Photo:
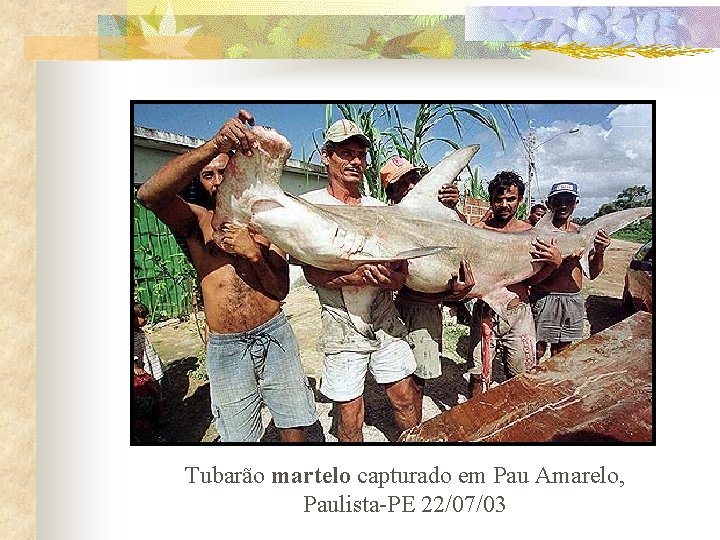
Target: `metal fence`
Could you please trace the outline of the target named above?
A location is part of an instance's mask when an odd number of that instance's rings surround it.
[[[149,211],[133,200],[134,290],[135,297],[149,308],[150,312],[148,323],[153,323],[167,318],[189,316],[193,310],[193,299],[195,295],[196,273],[172,232]]]

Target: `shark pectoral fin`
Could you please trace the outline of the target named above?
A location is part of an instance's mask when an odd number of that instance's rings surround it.
[[[393,255],[385,257],[378,257],[368,253],[360,252],[350,257],[351,260],[366,263],[376,263],[380,264],[386,262],[392,262],[413,259],[438,254],[454,249],[456,247],[448,246],[430,246],[403,251]]]

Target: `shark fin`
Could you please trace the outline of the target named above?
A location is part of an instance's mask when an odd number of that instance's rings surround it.
[[[553,210],[548,209],[541,219],[536,223],[534,228],[539,233],[551,231],[555,230],[553,223]]]
[[[394,255],[386,257],[378,257],[371,254],[361,252],[354,255],[350,258],[354,261],[372,264],[374,263],[379,264],[413,259],[438,254],[451,250],[456,248],[449,246],[433,246],[427,247],[417,248],[400,252]]]
[[[519,298],[516,293],[511,292],[504,286],[492,290],[481,297],[482,301],[488,304],[497,315],[505,321],[507,321],[507,317],[508,305],[511,301]]]
[[[423,217],[458,221],[459,219],[456,212],[439,203],[437,194],[442,185],[453,182],[462,170],[466,166],[479,150],[480,145],[472,145],[454,151],[438,163],[396,206],[413,210],[417,212],[422,212]]]

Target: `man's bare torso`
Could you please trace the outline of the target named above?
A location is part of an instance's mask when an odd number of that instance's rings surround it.
[[[583,276],[579,257],[572,256],[566,258],[555,271],[539,284],[533,286],[533,291],[546,292],[576,293],[580,291],[582,287]],[[575,222],[570,222],[565,225],[557,228],[570,232],[579,232],[579,227]]]
[[[213,213],[207,210],[194,208],[198,218],[198,230],[186,238],[192,259],[200,279],[204,302],[206,322],[210,331],[214,333],[238,333],[250,330],[266,322],[279,313],[281,304],[264,293],[250,262],[240,257],[225,253],[213,242],[211,222]]]
[[[473,226],[503,232],[520,232],[532,228],[532,226],[528,223],[514,218],[502,226],[496,225],[492,218],[488,220],[478,222]],[[520,301],[525,303],[529,302],[529,288],[524,282],[507,285],[507,289],[517,295]]]

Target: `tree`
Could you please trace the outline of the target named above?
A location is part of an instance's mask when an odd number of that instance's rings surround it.
[[[626,188],[619,194],[614,202],[603,204],[593,218],[593,219],[606,214],[634,207],[645,206],[652,204],[652,199],[649,198],[650,193],[646,186],[636,185],[635,186]]]
[[[603,204],[592,218],[576,220],[580,225],[584,225],[593,219],[603,215],[622,210],[635,207],[652,205],[652,201],[649,190],[645,186],[635,185],[636,186],[626,188],[619,194],[614,202]],[[646,218],[635,224],[632,224],[614,234],[613,237],[644,243],[652,237],[652,222],[650,218]]]

